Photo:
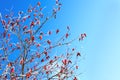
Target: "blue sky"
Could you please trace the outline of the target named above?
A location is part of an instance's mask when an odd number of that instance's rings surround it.
[[[120,35],[119,37],[120,31],[120,1],[118,0],[63,0],[65,1],[62,0],[62,4],[63,4],[61,11],[58,13],[55,26],[61,26],[60,28],[64,30],[64,26],[68,25],[71,26],[71,32],[73,37],[78,35],[81,33],[86,32],[87,34],[87,38],[80,44],[75,43],[73,44],[79,47],[81,47],[82,45],[83,49],[82,50],[83,54],[86,54],[85,59],[82,61],[81,66],[83,73],[80,77],[81,77],[81,80],[120,80],[120,75],[119,77],[120,71],[120,47]],[[1,2],[0,3],[0,12],[4,14],[5,10],[3,9],[7,8],[10,9],[10,7],[14,7],[13,8],[16,12],[20,10],[24,10],[27,9],[28,5],[31,4],[35,4],[32,2],[36,2],[40,0],[38,0],[32,1],[34,0],[19,0],[21,1],[12,0],[8,2],[9,1],[5,0]],[[51,0],[51,2],[47,0],[42,0],[42,3],[47,4],[50,6],[52,1],[54,1],[55,0]],[[50,23],[52,24],[52,20]]]

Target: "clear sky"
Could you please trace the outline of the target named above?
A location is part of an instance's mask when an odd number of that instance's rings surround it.
[[[120,48],[120,35],[119,37],[120,31],[120,1],[118,0],[73,0],[75,1],[71,0],[67,1],[67,0],[63,3],[65,3],[63,9],[65,12],[65,14],[64,14],[68,20],[68,24],[70,23],[72,27],[73,27],[75,32],[86,32],[88,35],[86,42],[85,40],[85,45],[83,44],[85,51],[86,55],[85,64],[86,71],[82,77],[82,79],[80,80],[120,80],[120,75],[119,77],[120,71]],[[65,10],[64,8],[65,6]]]
[[[72,34],[73,37],[78,35],[81,33],[86,32],[87,36],[87,37],[82,43],[83,51],[82,49],[83,54],[86,54],[85,58],[82,62],[81,69],[82,67],[83,74],[80,76],[81,80],[120,80],[120,48],[120,23],[120,0],[62,0],[62,4],[63,4],[61,11],[58,14],[56,22],[57,26],[61,26],[61,30],[64,26],[69,25],[71,26],[71,31],[73,35]],[[12,6],[16,12],[20,10],[26,10],[29,4],[33,4],[40,0],[18,0],[20,1],[14,0],[4,0],[0,2],[0,12],[4,14],[6,8],[10,9]],[[43,4],[44,3],[47,4],[52,5],[51,2],[55,0],[41,0]],[[75,45],[79,46],[80,44],[78,45],[77,43],[73,45]]]

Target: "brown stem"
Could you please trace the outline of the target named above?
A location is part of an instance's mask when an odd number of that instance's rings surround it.
[[[56,13],[53,13],[50,17],[44,20],[43,22],[35,32],[33,35],[35,35],[43,26],[47,21],[56,15]]]

